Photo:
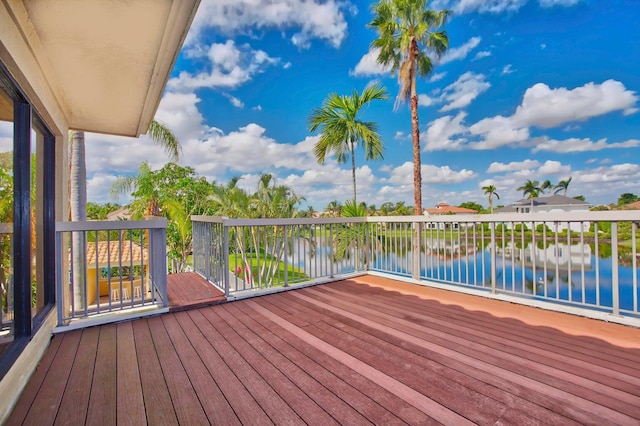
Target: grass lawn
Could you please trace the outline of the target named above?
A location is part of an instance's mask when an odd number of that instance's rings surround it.
[[[270,256],[266,256],[262,253],[259,254],[259,259],[257,254],[251,253],[246,256],[251,265],[251,274],[256,281],[260,273],[260,268],[266,261],[271,262]],[[287,274],[287,281],[292,283],[306,280],[309,277],[299,268],[294,267],[291,265],[287,265],[286,276]],[[285,263],[280,260],[273,278],[272,286],[284,285],[285,279]],[[230,254],[229,259],[229,270],[235,273],[238,268],[242,267],[242,257],[238,254]],[[238,278],[245,279],[245,274],[241,273]]]

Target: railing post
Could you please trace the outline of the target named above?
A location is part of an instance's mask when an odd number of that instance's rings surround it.
[[[420,254],[421,228],[421,223],[414,220],[413,224],[412,247],[412,278],[415,280],[420,280],[421,276],[421,258]]]
[[[153,259],[153,263],[150,267],[151,271],[151,280],[152,284],[157,290],[159,292],[162,299],[162,306],[167,308],[168,304],[167,287],[166,262],[166,258],[164,254],[166,253],[166,228],[149,229],[149,235],[150,259]]]
[[[611,253],[612,261],[612,311],[613,315],[620,316],[619,286],[618,259],[618,222],[611,222],[611,241],[612,255]]]
[[[363,245],[365,257],[364,262],[364,270],[368,272],[370,269],[370,264],[373,263],[373,243],[371,240],[370,227],[370,223],[367,219],[365,222],[365,232]]]
[[[56,232],[55,241],[55,249],[56,257],[55,255],[56,264],[55,262],[56,280],[56,291],[57,295],[56,300],[57,310],[58,326],[63,325],[63,311],[65,304],[65,299],[63,291],[64,286],[63,281],[63,273],[62,256],[63,250],[62,237],[62,233]]]
[[[496,243],[496,230],[495,232],[496,223],[491,221],[491,249],[490,253],[491,257],[491,292],[495,294],[496,292]]]
[[[330,270],[330,278],[334,278],[334,263],[333,242],[333,224],[329,224],[329,248]]]
[[[287,225],[283,225],[283,229],[284,249],[283,254],[284,252],[284,287],[288,287],[288,264],[289,266],[287,253],[286,251],[288,246],[288,232]],[[276,233],[276,237],[277,239],[277,235]]]
[[[223,233],[222,261],[221,270],[224,286],[225,296],[228,298],[230,294],[230,285],[229,278],[230,272],[228,271],[229,259],[229,227],[225,224],[223,219],[222,227]]]

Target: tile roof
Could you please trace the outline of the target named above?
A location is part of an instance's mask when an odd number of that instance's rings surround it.
[[[472,209],[458,207],[449,205],[445,203],[438,203],[436,208],[428,209],[424,209],[425,213],[438,215],[449,214],[473,214],[478,212]]]
[[[98,266],[105,266],[109,264],[113,267],[118,267],[120,263],[124,266],[132,265],[148,264],[148,250],[136,243],[128,240],[124,240],[120,242],[116,241],[109,241],[87,242],[87,266],[96,265],[96,256]]]
[[[553,196],[539,197],[535,197],[532,199],[522,199],[517,201],[512,205],[517,206],[524,206],[531,205],[532,201],[534,206],[549,206],[572,205],[588,205],[587,202],[572,198],[560,195],[551,195]]]

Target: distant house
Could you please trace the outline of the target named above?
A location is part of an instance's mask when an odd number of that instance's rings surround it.
[[[640,210],[640,201],[636,201],[636,202],[631,203],[621,206],[621,209],[628,210]]]
[[[588,211],[590,206],[587,202],[572,198],[560,195],[553,195],[546,197],[535,197],[531,199],[522,199],[513,203],[512,208],[519,213],[527,213],[531,212],[535,213],[540,212],[565,212]],[[504,212],[502,208],[495,212]],[[513,212],[514,210],[509,211]]]
[[[471,209],[452,206],[446,203],[442,202],[437,204],[435,208],[428,209],[424,209],[423,214],[427,216],[434,215],[448,215],[469,214],[474,214],[479,213],[475,210]]]
[[[427,216],[438,215],[462,215],[477,214],[478,212],[472,209],[451,206],[446,203],[442,202],[437,204],[435,208],[427,209],[423,209],[423,215]],[[445,229],[452,225],[455,230],[459,228],[459,223],[453,223],[449,224],[440,222],[438,223],[425,223],[426,229]]]
[[[110,221],[125,220],[132,220],[132,218],[133,214],[129,211],[129,207],[127,206],[123,206],[125,207],[120,207],[120,208],[107,214],[106,220]]]
[[[522,199],[508,206],[495,210],[494,213],[547,213],[576,212],[589,211],[590,206],[587,202],[572,198],[560,195],[554,195],[545,197],[535,197],[531,199]],[[570,230],[578,232],[588,230],[590,225],[587,221],[582,223],[570,223]],[[567,223],[558,223],[558,231],[561,232],[567,228]],[[552,222],[540,222],[545,224],[550,227],[555,226]]]
[[[111,302],[128,299],[142,297],[142,291],[143,281],[147,274],[147,269],[149,262],[147,249],[132,241],[124,240],[120,242],[116,241],[109,242],[105,241],[91,242],[86,242],[87,266],[87,299],[89,305],[96,304],[101,301],[108,302],[110,297]],[[118,269],[118,276],[122,275],[126,277],[121,282],[119,278],[110,278],[112,269]],[[121,267],[127,271],[120,271]]]

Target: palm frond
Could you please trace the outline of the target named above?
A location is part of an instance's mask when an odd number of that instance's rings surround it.
[[[150,125],[148,132],[148,136],[162,147],[165,152],[169,157],[171,161],[178,162],[182,150],[181,145],[174,133],[165,125],[155,120],[153,120]]]

